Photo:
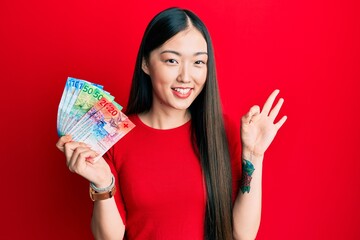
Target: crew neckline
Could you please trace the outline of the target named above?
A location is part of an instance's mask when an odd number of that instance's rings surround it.
[[[191,122],[191,119],[186,122],[183,124],[179,126],[173,128],[165,129],[160,129],[151,127],[144,123],[141,119],[137,113],[136,115],[134,115],[136,121],[145,128],[153,131],[164,132],[172,131],[183,128],[184,127],[190,126]]]

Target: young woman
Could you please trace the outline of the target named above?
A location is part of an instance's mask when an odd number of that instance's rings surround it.
[[[144,34],[137,58],[130,95],[126,112],[136,127],[96,162],[92,161],[96,153],[83,143],[71,142],[71,136],[61,137],[56,146],[64,152],[69,169],[90,181],[93,193],[100,195],[94,203],[92,222],[92,228],[95,239],[255,239],[259,227],[261,211],[261,184],[263,156],[266,150],[285,121],[285,115],[276,124],[274,121],[283,103],[283,98],[273,107],[274,100],[280,91],[276,90],[270,95],[260,112],[259,106],[253,106],[241,120],[241,137],[234,135],[223,118],[216,77],[214,55],[210,36],[203,22],[191,11],[171,7],[161,12],[152,19]],[[243,148],[240,152],[240,139]]]

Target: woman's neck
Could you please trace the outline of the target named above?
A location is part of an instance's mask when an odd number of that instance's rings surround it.
[[[184,124],[190,120],[191,118],[190,112],[186,110],[180,110],[174,109],[170,111],[155,111],[152,109],[148,112],[139,114],[139,118],[140,118],[142,122],[150,127],[157,129],[170,129],[178,127]]]

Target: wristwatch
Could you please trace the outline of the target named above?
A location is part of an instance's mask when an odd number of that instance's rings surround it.
[[[90,185],[89,190],[90,197],[92,201],[103,200],[108,199],[113,197],[116,191],[116,186],[114,185],[109,191],[103,192],[96,192]]]

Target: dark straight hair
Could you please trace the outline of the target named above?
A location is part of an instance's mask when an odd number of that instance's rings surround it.
[[[210,36],[204,23],[191,11],[177,8],[170,8],[161,12],[154,17],[146,28],[137,57],[126,114],[137,114],[149,111],[152,105],[152,87],[150,78],[142,69],[142,59],[148,61],[151,51],[159,47],[178,33],[190,27],[190,23],[194,27],[202,34],[207,43],[208,58],[207,65],[207,78],[203,89],[191,105],[189,109],[191,114],[192,138],[194,149],[198,155],[206,185],[206,211],[204,229],[205,239],[210,240],[223,240],[232,239],[232,187],[230,163],[227,140],[225,131],[216,75],[214,53]]]

